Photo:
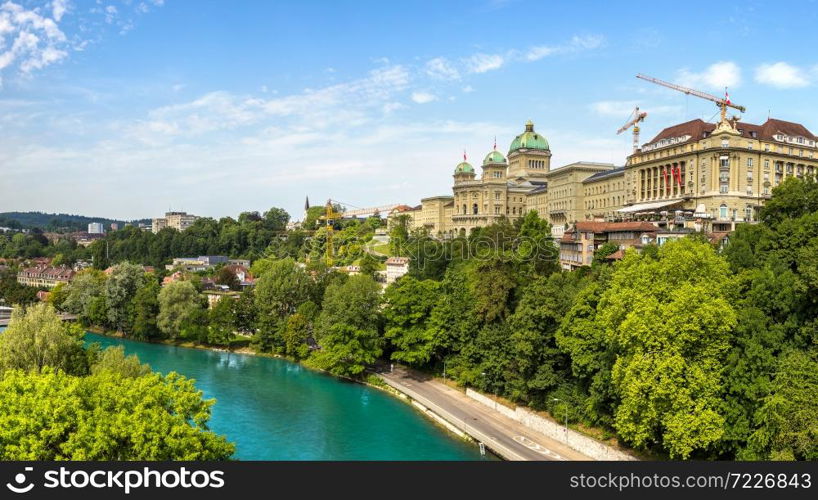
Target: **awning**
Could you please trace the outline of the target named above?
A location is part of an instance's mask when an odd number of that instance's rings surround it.
[[[624,213],[632,213],[636,212],[649,211],[678,204],[684,201],[682,200],[673,200],[669,201],[661,201],[648,203],[638,204],[627,207],[617,210],[617,212]]]

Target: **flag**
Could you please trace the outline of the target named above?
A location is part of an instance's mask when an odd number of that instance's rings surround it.
[[[496,137],[496,135],[494,138],[494,143],[493,148],[496,152],[497,149]]]
[[[727,87],[725,87],[725,103],[729,105],[730,103],[731,105],[731,101],[730,101]]]
[[[464,149],[463,156],[463,160],[464,162],[467,161],[467,157],[466,152]]]

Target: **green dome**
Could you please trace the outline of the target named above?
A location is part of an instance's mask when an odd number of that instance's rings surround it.
[[[506,158],[499,152],[495,150],[489,153],[485,158],[482,165],[493,164],[506,164]]]
[[[470,163],[464,161],[464,162],[459,163],[456,167],[455,172],[455,174],[462,173],[475,173],[474,169],[471,164],[468,164]]]
[[[519,149],[533,149],[537,150],[550,151],[549,144],[545,137],[539,134],[534,131],[534,125],[530,120],[526,124],[525,132],[515,137],[509,148],[509,153],[510,153]]]

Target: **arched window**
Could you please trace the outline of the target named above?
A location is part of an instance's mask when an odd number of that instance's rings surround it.
[[[467,208],[466,204],[463,204],[462,208],[463,210],[462,212],[464,215],[467,214]]]
[[[478,206],[475,202],[475,204],[473,204],[473,214],[478,214]]]
[[[728,209],[726,204],[721,204],[720,207],[720,214],[719,212],[720,219],[727,219],[728,215]]]

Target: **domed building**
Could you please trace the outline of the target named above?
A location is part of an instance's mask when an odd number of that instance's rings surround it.
[[[594,185],[585,188],[582,182],[596,174],[613,170],[613,164],[578,162],[551,171],[551,150],[547,138],[535,130],[534,122],[528,121],[523,131],[512,140],[506,156],[495,147],[483,157],[480,176],[466,158],[455,166],[453,176],[454,181],[452,196],[436,196],[422,199],[419,207],[402,214],[410,217],[412,229],[424,228],[434,237],[451,237],[470,234],[474,228],[491,225],[504,218],[512,222],[533,210],[551,223],[554,236],[559,237],[567,224],[576,220],[584,220],[587,216],[583,201],[584,193],[608,193],[607,188]],[[621,169],[615,175],[621,177]]]
[[[448,229],[446,236],[464,235],[470,233],[474,228],[492,224],[504,217],[512,221],[525,214],[526,194],[536,188],[545,185],[544,175],[549,172],[551,153],[547,139],[535,131],[533,122],[528,121],[523,132],[515,137],[509,146],[508,158],[495,148],[486,155],[482,163],[482,174],[478,180],[473,168],[463,167],[464,163],[458,165],[454,172],[453,202],[451,225]]]

